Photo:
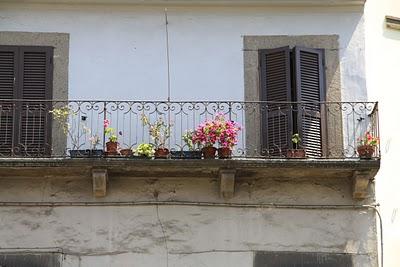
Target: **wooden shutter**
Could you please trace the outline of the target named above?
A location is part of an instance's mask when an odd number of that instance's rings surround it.
[[[26,156],[49,155],[51,148],[51,118],[49,112],[51,104],[47,101],[42,101],[52,99],[52,67],[53,49],[49,47],[21,47],[19,51],[19,75],[20,83],[19,90],[20,98],[23,100],[19,108],[20,112],[19,120],[19,141],[21,154]]]
[[[280,47],[282,48],[260,50],[259,54],[260,66],[261,101],[268,101],[268,104],[263,103],[261,108],[262,120],[262,147],[264,154],[272,156],[286,156],[286,151],[292,145],[291,138],[293,131],[293,124],[291,104],[286,102],[291,102],[290,48],[289,47]],[[282,102],[280,103],[270,103],[272,102]]]
[[[15,117],[15,109],[12,101],[6,101],[9,99],[17,98],[17,83],[16,79],[18,62],[18,48],[11,46],[0,46],[0,116],[0,156],[11,156],[14,145],[12,141],[15,141],[15,131],[13,122]]]
[[[295,47],[294,50],[296,97],[296,102],[301,102],[297,107],[297,127],[302,140],[302,145],[306,151],[306,155],[310,157],[321,157],[327,153],[325,151],[326,133],[324,105],[319,103],[325,101],[325,96],[324,59],[324,55],[323,50]]]

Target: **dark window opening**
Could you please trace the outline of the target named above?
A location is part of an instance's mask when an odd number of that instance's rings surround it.
[[[61,266],[60,261],[61,256],[60,253],[9,253],[5,254],[0,254],[0,267],[57,267]]]
[[[311,253],[289,252],[257,252],[254,259],[254,267],[353,267],[351,255],[347,254],[323,253]]]

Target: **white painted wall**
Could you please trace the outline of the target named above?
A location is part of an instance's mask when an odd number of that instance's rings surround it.
[[[377,199],[382,205],[381,209],[383,217],[384,227],[384,249],[385,267],[395,267],[399,266],[400,258],[399,252],[400,246],[400,196],[399,192],[400,185],[399,172],[398,168],[399,164],[400,138],[399,110],[398,110],[400,94],[400,31],[386,28],[384,22],[385,15],[400,17],[400,1],[396,0],[368,0],[366,6],[366,63],[368,92],[371,98],[380,102],[379,104],[381,139],[382,161],[381,168],[376,178],[377,190]]]
[[[361,10],[353,7],[343,8],[325,7],[317,8],[219,7],[168,7],[169,19],[171,78],[171,95],[173,100],[226,99],[243,100],[243,62],[242,35],[296,35],[319,34],[340,34],[340,40],[343,96],[344,100],[366,100],[364,61],[363,16]],[[70,80],[69,98],[104,99],[167,99],[167,74],[165,38],[164,7],[59,5],[18,5],[2,4],[0,8],[0,31],[70,32],[70,64],[69,69]]]

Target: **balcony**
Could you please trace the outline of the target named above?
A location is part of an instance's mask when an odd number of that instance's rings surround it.
[[[46,101],[24,100],[1,100],[0,105],[0,175],[19,176],[26,174],[42,176],[44,171],[38,167],[46,168],[48,176],[56,176],[60,174],[96,176],[94,170],[105,169],[100,176],[104,179],[109,175],[144,177],[181,177],[190,175],[194,177],[213,176],[229,179],[235,178],[252,179],[258,177],[272,177],[286,179],[317,177],[358,178],[354,181],[364,183],[363,190],[353,189],[355,197],[364,198],[366,193],[365,181],[371,180],[379,168],[380,151],[378,143],[373,149],[370,159],[360,159],[357,149],[362,138],[379,138],[378,115],[378,104],[371,102],[330,102],[312,103],[213,101],[167,102],[159,101]],[[191,143],[193,134],[187,135],[188,131],[199,129],[199,125],[209,122],[217,118],[221,119],[225,122],[233,122],[238,130],[230,156],[219,159],[217,152],[212,159],[204,159],[201,150],[204,144],[188,144],[188,139],[182,136],[188,136]],[[166,148],[167,154],[159,159],[154,154],[154,150],[159,147]],[[118,143],[117,151],[111,152],[107,145],[110,137]],[[304,156],[296,156],[292,150],[304,150]],[[291,140],[296,133],[299,138],[297,145]],[[149,148],[149,154],[141,153],[144,145]],[[213,145],[217,148],[223,146],[217,142]]]

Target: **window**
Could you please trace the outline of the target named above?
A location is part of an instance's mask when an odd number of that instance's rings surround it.
[[[324,113],[324,105],[319,103],[325,101],[324,55],[324,50],[298,47],[291,49],[288,46],[274,49],[265,49],[259,50],[261,100],[270,102],[267,106],[263,106],[261,111],[262,119],[262,124],[261,128],[262,134],[262,150],[273,156],[279,156],[286,155],[287,149],[292,148],[292,134],[299,133],[302,140],[301,144],[305,150],[308,157],[321,157],[326,154],[325,150],[326,136]],[[272,102],[282,102],[280,104]]]
[[[0,153],[2,155],[21,155],[29,156],[49,154],[51,149],[51,118],[48,112],[50,108],[51,103],[43,100],[52,100],[53,51],[53,47],[35,46],[0,46]],[[16,101],[11,101],[11,99],[19,99]]]
[[[254,263],[254,267],[349,267],[353,266],[352,261],[351,255],[347,254],[321,253],[311,253],[289,252],[257,252],[255,256]]]
[[[22,253],[15,252],[15,253],[10,252],[5,254],[0,254],[0,267],[56,267],[61,265],[60,262],[61,257],[60,253],[42,253],[38,252]]]

